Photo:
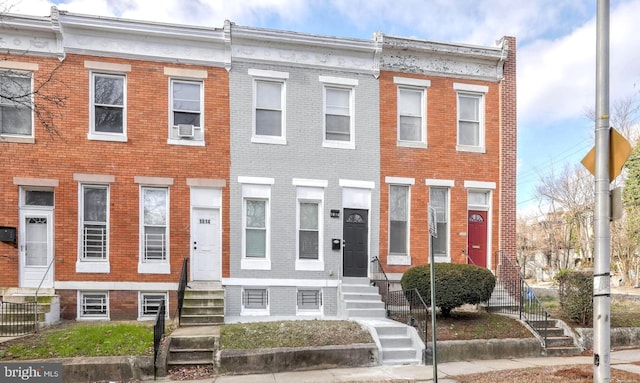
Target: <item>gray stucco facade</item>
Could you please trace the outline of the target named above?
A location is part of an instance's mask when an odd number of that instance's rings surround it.
[[[322,294],[321,311],[315,316],[330,317],[338,315],[338,288],[343,272],[343,250],[332,250],[331,239],[342,239],[344,208],[350,208],[354,200],[359,200],[354,207],[368,209],[368,260],[378,255],[379,201],[380,174],[379,153],[379,85],[373,72],[316,66],[276,63],[261,61],[234,61],[229,74],[231,132],[230,207],[230,276],[222,281],[226,287],[225,314],[227,318],[246,315],[242,303],[243,289],[268,289],[268,311],[262,315],[279,316],[297,316],[296,293],[298,289],[319,289]],[[275,74],[284,78],[285,95],[285,142],[275,143],[252,142],[255,73],[264,74]],[[255,181],[259,187],[269,190],[268,261],[256,268],[244,264],[243,237],[243,197]],[[354,131],[354,148],[323,147],[324,129],[324,91],[327,81],[346,83],[352,92]],[[320,259],[310,268],[301,267],[297,261],[297,204],[300,189],[308,186],[321,195]],[[331,217],[331,210],[339,210],[339,217]]]

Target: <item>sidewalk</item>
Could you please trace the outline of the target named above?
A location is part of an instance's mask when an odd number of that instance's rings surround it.
[[[181,381],[186,382],[244,383],[320,383],[343,382],[385,382],[420,383],[433,381],[433,366],[417,365],[384,365],[369,367],[320,370],[249,375],[225,376],[194,381]],[[576,356],[572,357],[548,357],[494,360],[485,360],[443,363],[438,364],[438,383],[457,383],[454,376],[504,370],[548,366],[573,365],[591,365],[593,361],[593,356]],[[611,368],[640,374],[640,366],[631,363],[640,361],[640,349],[611,352]],[[160,378],[156,381],[171,382],[169,378]]]

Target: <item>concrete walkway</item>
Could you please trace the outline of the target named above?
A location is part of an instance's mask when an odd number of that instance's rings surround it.
[[[181,381],[185,382],[246,383],[320,383],[343,382],[393,382],[412,383],[433,382],[433,366],[417,365],[401,365],[397,366],[383,365],[381,366],[289,372],[249,375],[225,376],[194,381]],[[456,383],[455,376],[504,370],[548,366],[575,365],[593,365],[593,356],[575,356],[573,357],[547,357],[512,359],[486,360],[444,363],[438,364],[438,383]],[[640,349],[616,351],[611,353],[611,368],[640,374],[640,365],[631,364],[640,361]],[[156,381],[173,381],[169,378],[160,378]]]

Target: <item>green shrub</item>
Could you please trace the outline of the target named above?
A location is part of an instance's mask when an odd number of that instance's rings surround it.
[[[593,276],[589,273],[571,271],[567,272],[561,271],[555,278],[558,282],[559,287],[558,291],[559,295],[560,309],[563,316],[576,322],[581,325],[586,325],[591,323],[593,316]]]
[[[450,316],[451,310],[465,304],[477,304],[489,300],[495,286],[495,276],[487,269],[473,265],[461,264],[437,263],[434,265],[435,273],[436,307],[440,308],[442,316]],[[403,290],[408,290],[416,288],[427,304],[431,307],[430,269],[430,265],[419,265],[411,268],[402,275],[401,282]]]

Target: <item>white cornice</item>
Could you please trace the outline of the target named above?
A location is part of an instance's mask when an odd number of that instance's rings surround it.
[[[221,29],[128,20],[124,19],[73,14],[60,10],[59,21],[62,32],[64,48],[66,52],[99,56],[106,56],[202,65],[223,67],[227,65],[225,51],[225,32]]]
[[[382,42],[381,68],[385,70],[440,76],[450,76],[464,78],[477,79],[496,82],[503,78],[503,63],[506,58],[507,45],[502,42],[502,46],[490,47],[461,44],[454,44],[384,35],[376,35],[377,40]]]
[[[7,53],[17,53],[38,56],[53,56],[62,58],[64,54],[58,43],[57,35],[51,19],[47,17],[37,17],[12,14],[2,14],[0,24],[0,52]]]
[[[377,76],[377,64],[375,59],[376,51],[380,49],[373,41],[325,36],[237,26],[232,23],[231,27],[232,47],[232,57],[234,61],[242,61],[302,66],[371,74]]]

